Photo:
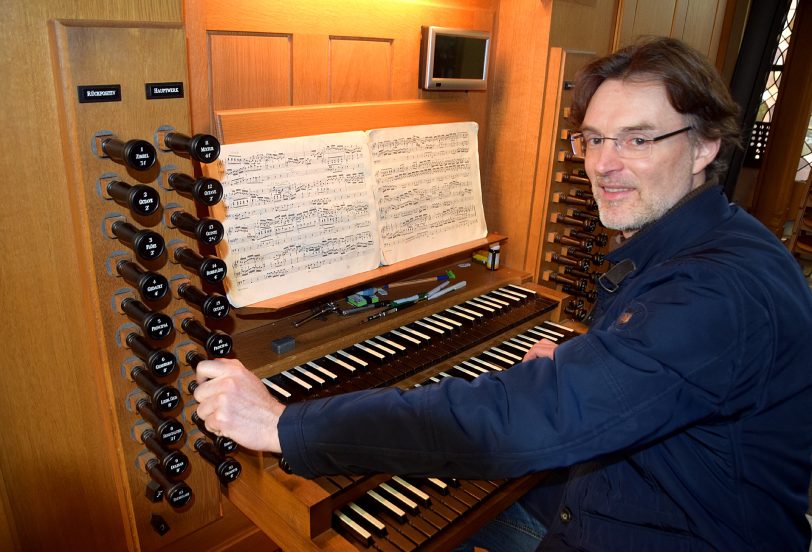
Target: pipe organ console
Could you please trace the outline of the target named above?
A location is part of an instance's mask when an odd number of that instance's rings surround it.
[[[59,70],[66,162],[78,190],[75,207],[92,247],[91,284],[103,327],[104,375],[122,461],[119,473],[137,550],[163,549],[222,519],[224,495],[284,550],[444,550],[460,542],[543,477],[543,473],[512,481],[471,481],[387,476],[327,477],[307,481],[287,473],[283,458],[239,449],[229,438],[212,434],[194,411],[195,366],[204,359],[237,356],[262,379],[269,392],[285,403],[370,387],[429,385],[449,376],[471,379],[513,367],[537,339],[567,340],[574,331],[555,323],[565,311],[579,319],[589,301],[599,236],[592,198],[587,195],[577,159],[564,154],[566,189],[557,190],[550,242],[564,248],[547,254],[549,282],[567,286],[568,294],[529,283],[529,275],[504,268],[493,270],[457,264],[468,252],[444,261],[468,286],[438,299],[365,323],[332,310],[303,325],[301,311],[314,306],[302,304],[277,317],[230,334],[239,325],[221,287],[228,268],[211,247],[224,239],[224,227],[207,211],[223,199],[221,182],[201,174],[200,165],[216,161],[221,147],[215,136],[189,133],[184,37],[181,27],[54,22],[52,30]],[[293,338],[296,349],[283,355],[270,351],[270,336]],[[119,63],[113,52],[128,51],[128,65]],[[418,271],[414,266],[403,269],[411,276]],[[338,290],[325,301],[339,300]]]

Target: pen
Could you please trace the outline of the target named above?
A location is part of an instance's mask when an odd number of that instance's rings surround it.
[[[369,321],[384,317],[399,310],[399,307],[392,307],[372,315],[368,316],[365,321]]]
[[[427,293],[427,297],[430,297],[449,285],[450,285],[450,281],[444,281],[444,282],[438,285],[431,290]]]
[[[464,287],[467,285],[467,281],[461,281],[449,287],[448,287],[428,296],[429,300],[435,299],[450,292],[455,291]]]

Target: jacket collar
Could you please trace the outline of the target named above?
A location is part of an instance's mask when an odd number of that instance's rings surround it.
[[[706,184],[689,193],[665,214],[633,235],[607,256],[608,260],[614,264],[619,263],[627,259],[634,263],[635,273],[650,264],[656,264],[672,257],[688,244],[693,243],[732,215],[732,209],[720,186],[713,184]]]

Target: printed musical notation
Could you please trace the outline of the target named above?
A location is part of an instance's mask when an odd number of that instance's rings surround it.
[[[222,178],[225,238],[221,254],[230,268],[226,286],[230,301],[236,306],[244,306],[360,271],[371,270],[379,265],[378,228],[366,136],[362,131],[309,137],[225,145],[220,149],[226,175]]]
[[[425,253],[482,237],[487,234],[482,202],[478,155],[477,124],[470,122],[370,130],[370,149],[375,179],[383,262],[390,264]]]
[[[222,145],[220,157],[224,163],[223,197],[225,238],[217,251],[230,267],[225,287],[231,303],[240,307],[446,247],[486,236],[478,167],[477,125],[473,122],[442,125],[429,125]]]

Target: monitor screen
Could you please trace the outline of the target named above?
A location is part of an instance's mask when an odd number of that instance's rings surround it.
[[[486,88],[488,56],[490,37],[488,32],[436,27],[424,28],[422,66],[423,71],[422,86],[428,90],[482,90]]]

